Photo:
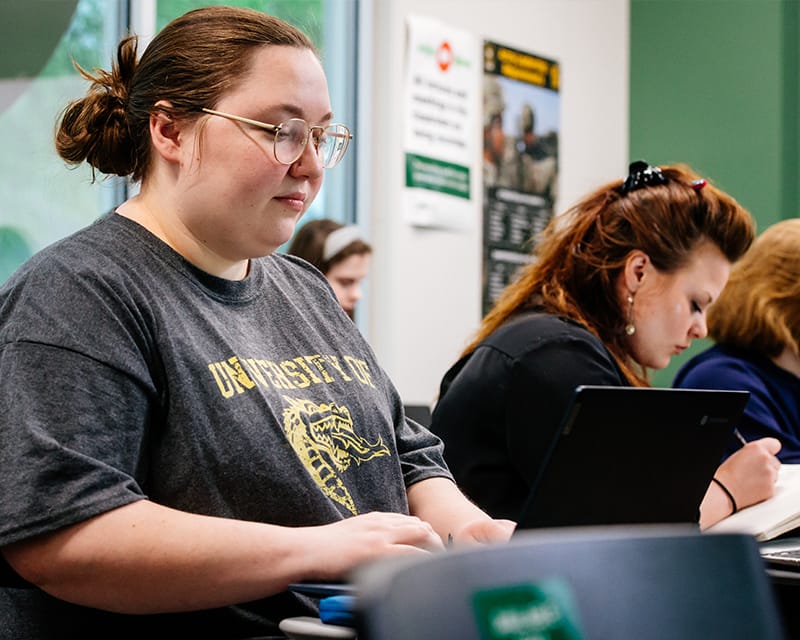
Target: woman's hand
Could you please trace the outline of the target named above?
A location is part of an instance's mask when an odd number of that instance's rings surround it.
[[[771,497],[774,493],[780,463],[776,456],[781,447],[780,441],[771,437],[752,441],[748,443],[722,463],[715,475],[728,489],[734,495],[738,509],[746,507]]]
[[[319,579],[332,580],[341,579],[356,566],[381,557],[444,550],[443,542],[430,524],[417,517],[392,513],[372,512],[322,526],[297,529],[308,559],[304,573]]]
[[[465,496],[450,479],[439,477],[426,479],[413,485],[408,489],[409,504],[411,512],[432,525],[442,540],[451,540],[454,544],[502,542],[508,541],[516,525],[510,520],[494,520],[468,500]]]
[[[774,494],[780,463],[776,456],[781,447],[780,441],[774,438],[768,437],[749,442],[723,462],[715,473],[715,477],[731,494],[736,503],[736,508],[741,509],[769,498]],[[701,505],[700,527],[704,529],[731,514],[733,509],[730,499],[716,483],[712,482]]]
[[[498,519],[481,519],[470,522],[454,534],[454,543],[458,544],[481,543],[493,543],[508,542],[516,527],[516,523],[510,520]]]

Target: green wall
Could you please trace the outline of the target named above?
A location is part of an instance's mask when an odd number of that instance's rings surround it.
[[[0,57],[0,79],[13,78],[31,78],[36,77],[49,58],[68,25],[77,5],[77,0],[1,0],[0,5],[0,41],[3,47]]]
[[[800,3],[796,0],[631,0],[630,49],[630,159],[645,159],[654,164],[687,163],[729,193],[754,214],[760,231],[780,219],[799,216],[798,193],[800,139],[798,135],[800,67],[798,48]],[[653,384],[668,387],[679,365],[711,343],[702,340],[663,371],[654,373]]]

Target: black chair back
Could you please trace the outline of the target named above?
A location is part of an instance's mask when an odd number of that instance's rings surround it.
[[[653,640],[777,640],[785,637],[774,595],[754,538],[741,534],[703,534],[682,525],[548,529],[523,532],[507,544],[469,547],[412,559],[384,560],[363,568],[356,575],[359,640],[490,640],[496,638],[562,638],[572,640],[634,638]]]

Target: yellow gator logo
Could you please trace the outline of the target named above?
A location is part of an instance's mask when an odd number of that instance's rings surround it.
[[[288,405],[283,411],[284,430],[294,450],[316,483],[326,496],[348,509],[354,516],[358,513],[352,497],[339,474],[347,470],[354,461],[358,465],[374,458],[391,454],[380,436],[376,443],[371,443],[356,434],[348,407],[334,403],[324,404],[283,396]]]

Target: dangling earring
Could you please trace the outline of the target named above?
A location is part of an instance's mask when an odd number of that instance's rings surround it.
[[[628,314],[627,323],[625,327],[625,333],[629,336],[634,335],[636,331],[636,327],[633,323],[633,296],[629,294],[627,297],[628,307]]]

